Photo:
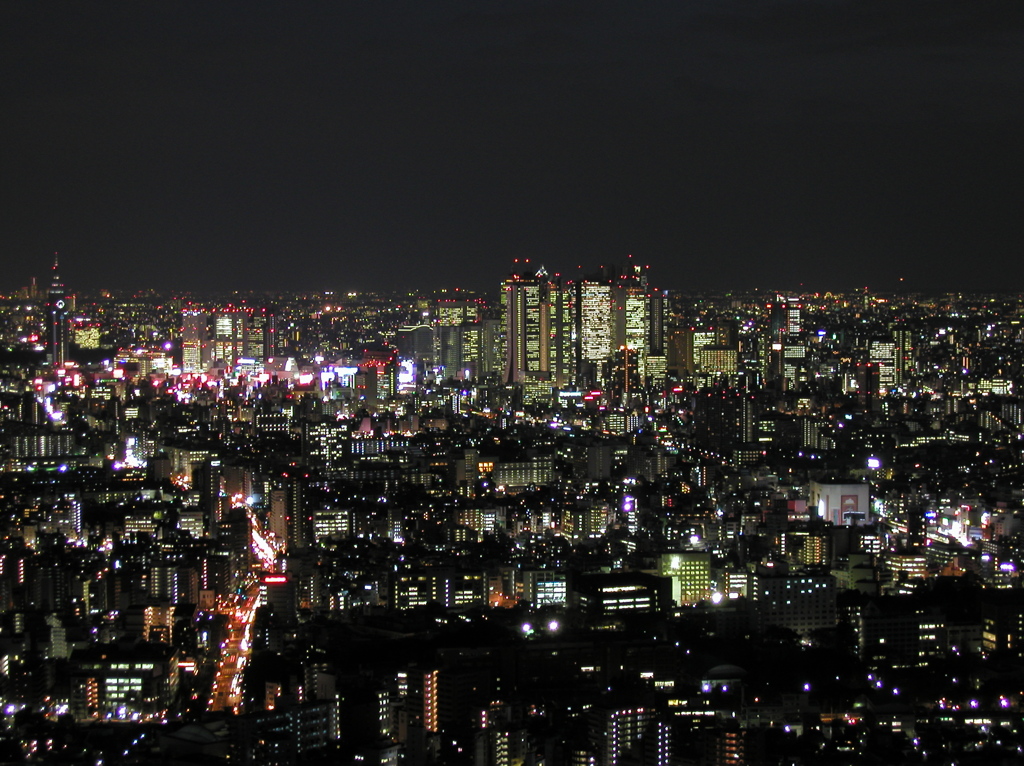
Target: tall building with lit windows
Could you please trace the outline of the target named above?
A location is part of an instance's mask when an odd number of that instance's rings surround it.
[[[631,262],[615,280],[613,292],[612,319],[614,327],[614,349],[620,352],[616,357],[619,369],[617,376],[627,389],[643,383],[647,376],[647,359],[650,349],[651,321],[651,303],[647,280],[646,269]]]
[[[897,345],[889,339],[872,339],[869,345],[869,361],[878,368],[878,381],[879,393],[884,394],[897,387]]]
[[[262,363],[278,355],[277,346],[277,317],[274,311],[266,307],[249,309],[246,313],[246,329],[244,343],[245,356]]]
[[[711,554],[703,551],[681,551],[662,554],[660,562],[660,575],[671,578],[673,602],[677,605],[693,605],[711,597]]]
[[[277,329],[276,316],[273,310],[266,308],[238,307],[229,306],[217,308],[212,313],[211,336],[209,341],[211,361],[230,366],[237,364],[239,359],[250,359],[260,364],[277,355]]]
[[[533,275],[525,274],[512,274],[503,282],[502,299],[505,320],[506,350],[505,381],[509,383],[524,383],[528,379],[548,379],[550,372],[549,344],[550,340],[550,307],[547,300],[547,273],[542,269]]]
[[[201,372],[208,368],[212,360],[210,354],[211,350],[209,334],[209,313],[203,310],[190,307],[182,310],[182,370],[187,373]]]
[[[542,384],[550,388],[563,388],[575,378],[576,358],[574,345],[575,329],[575,296],[572,287],[557,276],[552,277],[542,268],[533,274],[512,274],[503,282],[502,295],[506,348],[505,381],[509,383],[528,384]]]
[[[461,337],[461,356],[459,367],[467,377],[481,377],[493,374],[499,370],[502,362],[499,351],[501,333],[499,319],[480,319],[460,325]]]
[[[502,285],[502,306],[504,317],[506,361],[504,378],[507,383],[534,384],[540,382],[554,388],[563,388],[570,385],[606,385],[618,383],[626,389],[663,381],[667,366],[664,325],[664,297],[649,289],[645,269],[631,264],[624,270],[603,267],[598,273],[570,281],[542,269],[534,273],[512,274]]]
[[[641,762],[659,766],[668,766],[671,759],[671,744],[668,727],[658,721],[656,711],[651,707],[638,704],[630,706],[621,704],[613,705],[606,702],[594,706],[588,710],[588,732],[591,749],[595,752],[598,766],[618,766],[625,763]],[[654,748],[645,748],[650,743]]]
[[[70,318],[72,307],[72,299],[68,294],[58,272],[58,261],[55,255],[52,271],[52,276],[44,309],[44,321],[46,358],[48,365],[55,367],[63,367],[67,359],[70,330]]]
[[[578,284],[578,311],[577,315],[579,346],[579,357],[584,380],[589,383],[599,383],[604,381],[606,377],[605,369],[612,356],[615,346],[614,325],[612,321],[613,304],[612,299],[613,287],[606,278],[583,278]]]
[[[234,365],[237,358],[245,357],[245,312],[235,309],[218,309],[213,317],[212,348],[212,356],[216,363]]]
[[[796,299],[778,296],[776,300],[766,306],[768,314],[767,325],[761,339],[761,361],[765,382],[784,390],[793,389],[805,363],[806,350],[801,340],[802,324],[802,306]]]
[[[664,324],[664,297],[649,287],[646,267],[637,266],[630,260],[625,268],[604,268],[597,274],[580,279],[576,289],[576,315],[581,383],[599,385],[615,385],[627,390],[640,386],[663,383],[667,365]]]
[[[577,299],[574,284],[557,276],[549,285],[550,342],[549,346],[552,380],[557,387],[562,388],[576,383],[578,362],[577,347],[577,330],[575,318],[577,309]]]
[[[405,745],[406,764],[424,764],[432,761],[437,749],[437,737],[439,726],[439,670],[412,667],[398,674],[398,686],[399,696],[405,698],[399,714],[398,741]]]
[[[835,578],[824,571],[811,568],[805,569],[791,569],[780,561],[756,566],[750,591],[751,598],[756,608],[758,630],[762,631],[772,626],[787,628],[806,636],[816,630],[835,627],[837,618]]]
[[[895,349],[894,376],[894,385],[898,388],[903,388],[908,384],[915,371],[915,333],[903,322],[895,322],[890,328]]]
[[[436,302],[435,309],[436,324],[444,326],[457,326],[467,322],[473,322],[478,319],[480,306],[476,301],[443,299]]]

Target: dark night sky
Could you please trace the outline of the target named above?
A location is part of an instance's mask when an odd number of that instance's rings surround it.
[[[650,0],[632,3],[508,0],[340,0],[336,2],[9,2],[0,5],[0,291],[45,277],[52,252],[59,250],[69,286],[198,289],[495,288],[516,256],[568,271],[633,255],[652,266],[652,281],[668,288],[893,289],[901,276],[907,289],[1024,289],[1024,4],[1017,0]]]

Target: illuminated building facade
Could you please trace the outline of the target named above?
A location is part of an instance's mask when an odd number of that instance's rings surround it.
[[[551,389],[561,389],[574,385],[606,385],[618,382],[619,387],[627,389],[664,381],[667,365],[665,342],[663,297],[649,290],[645,269],[631,264],[626,271],[605,268],[598,274],[571,281],[549,276],[543,268],[532,274],[513,274],[502,284],[502,306],[504,317],[506,360],[504,381],[517,384],[541,383]]]
[[[352,451],[352,437],[350,424],[335,420],[303,424],[303,454],[312,465],[330,476],[343,466]]]
[[[195,306],[182,310],[182,365],[185,372],[203,371],[216,364],[233,367],[242,360],[249,360],[248,364],[261,365],[278,355],[278,341],[277,318],[273,310],[266,308],[236,307],[229,306],[206,310]]]
[[[44,311],[46,363],[53,367],[63,367],[67,359],[69,339],[71,328],[70,322],[73,300],[68,294],[58,272],[58,261],[55,256],[52,272],[51,284],[48,290]]]
[[[630,261],[625,270],[617,275],[613,283],[612,320],[614,324],[613,348],[623,352],[615,358],[621,365],[617,375],[626,390],[649,383],[652,376],[648,364],[649,357],[664,357],[664,313],[662,296],[652,291],[648,285],[647,268],[634,264]]]
[[[767,331],[762,338],[761,347],[761,358],[765,382],[782,390],[790,390],[795,386],[805,364],[806,349],[802,342],[802,306],[796,299],[779,296],[775,301],[767,305],[768,318]]]
[[[69,669],[71,690],[70,713],[80,722],[100,719],[129,720],[161,720],[177,698],[179,677],[177,649],[163,644],[139,644],[129,647],[111,644],[96,644],[76,650],[71,656]]]
[[[885,339],[875,339],[870,342],[869,349],[869,361],[878,368],[878,394],[883,395],[897,387],[897,379],[898,371],[897,346],[893,341]]]
[[[208,323],[210,315],[206,312],[198,309],[189,308],[182,311],[182,368],[184,372],[189,373],[200,372],[208,369],[212,361],[210,352]]]
[[[643,740],[650,727],[656,724],[656,712],[651,708],[642,706],[630,707],[618,707],[596,706],[589,711],[589,737],[597,755],[597,765],[602,766],[618,766],[628,761],[630,756],[639,756],[642,749]],[[667,745],[663,760],[659,759],[652,762],[668,765],[669,756]]]
[[[671,585],[666,578],[640,572],[617,572],[606,574],[591,574],[578,576],[572,584],[572,596],[576,603],[583,611],[593,615],[606,616],[621,612],[656,612],[662,610],[668,603],[671,593]]]
[[[903,389],[909,382],[916,369],[916,344],[914,332],[903,323],[899,322],[891,325],[891,331],[894,347],[894,386],[899,389]]]
[[[700,551],[683,551],[662,554],[660,564],[660,575],[671,578],[673,602],[677,605],[692,605],[711,598],[711,553]]]
[[[774,562],[768,565],[758,565],[750,587],[750,597],[756,603],[758,627],[762,631],[771,626],[786,628],[802,635],[807,635],[815,630],[835,628],[837,618],[835,578],[830,574],[825,574],[812,570],[791,570],[782,563]]]
[[[458,326],[470,322],[475,322],[479,317],[479,305],[476,301],[468,300],[438,300],[435,307],[436,323],[441,326]]]
[[[578,287],[579,300],[578,321],[579,355],[583,380],[590,383],[602,382],[606,377],[604,370],[612,355],[615,346],[614,327],[612,320],[612,285],[605,279],[586,278],[580,281]]]
[[[487,579],[484,572],[472,570],[459,570],[452,567],[428,567],[399,571],[394,577],[392,602],[397,609],[410,609],[424,606],[433,601],[447,608],[462,607],[485,604],[487,595]]]
[[[733,378],[739,370],[739,355],[738,348],[734,347],[714,345],[707,345],[700,348],[698,366],[702,373],[710,378],[724,377]]]
[[[566,573],[553,570],[528,570],[523,573],[523,586],[524,598],[530,602],[534,607],[565,604],[567,597],[567,578]]]
[[[870,500],[870,485],[866,483],[852,483],[836,484],[816,482],[812,481],[809,486],[809,495],[808,506],[816,511],[816,516],[837,526],[846,525],[862,525],[870,522],[871,517]]]
[[[502,296],[505,319],[506,356],[505,379],[507,383],[524,383],[528,378],[550,380],[550,356],[551,322],[547,273],[542,269],[534,275],[512,275],[504,282]]]

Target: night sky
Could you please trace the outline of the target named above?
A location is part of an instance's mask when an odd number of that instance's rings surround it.
[[[1024,290],[1024,7],[1020,0],[640,0],[636,2],[365,0],[329,2],[7,2],[0,5],[0,291],[46,278],[52,253],[60,250],[65,280],[73,289],[150,287],[195,290],[422,289],[459,286],[493,291],[518,256],[566,273],[635,255],[660,287],[686,290],[789,289]]]

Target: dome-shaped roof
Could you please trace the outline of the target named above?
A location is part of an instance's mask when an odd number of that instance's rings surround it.
[[[738,679],[747,675],[747,671],[739,666],[728,664],[722,664],[709,669],[704,675],[704,680],[713,680]]]

